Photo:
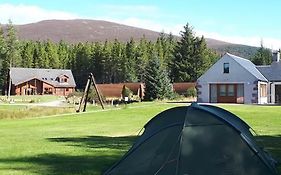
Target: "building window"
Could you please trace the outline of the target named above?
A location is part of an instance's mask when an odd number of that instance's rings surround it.
[[[69,90],[69,88],[66,88],[66,92],[70,91]]]
[[[224,63],[223,68],[223,73],[229,73],[229,63]]]
[[[234,96],[234,92],[235,94],[234,89],[234,85],[231,84],[229,85],[228,86],[227,96]]]
[[[220,85],[219,91],[219,95],[222,96],[226,96],[226,85]]]
[[[266,97],[267,95],[266,88],[266,84],[260,84],[260,96],[262,97]]]
[[[66,79],[65,77],[64,82],[67,82],[67,78]]]

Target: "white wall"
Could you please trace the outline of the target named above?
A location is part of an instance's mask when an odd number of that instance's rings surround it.
[[[262,97],[261,94],[260,90],[258,92],[258,104],[264,104],[268,103],[268,95],[267,96],[266,97]],[[262,82],[258,82],[258,89],[260,89],[260,87],[261,84],[265,84],[267,89],[268,90],[268,88],[269,90],[268,83]],[[267,92],[267,95],[268,93],[268,91]]]
[[[257,78],[254,76],[238,63],[231,57],[226,54],[219,60],[197,80],[198,90],[201,94],[198,95],[198,101],[201,102],[209,102],[209,84],[217,84],[224,83],[222,84],[233,83],[237,83],[244,84],[244,103],[251,103],[256,98],[251,95],[256,92],[257,96],[258,91],[256,90],[252,90],[258,85],[254,84],[257,83]],[[223,64],[225,63],[229,63],[229,73],[227,74],[223,73]]]

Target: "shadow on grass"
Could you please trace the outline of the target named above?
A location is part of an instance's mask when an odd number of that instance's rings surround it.
[[[30,157],[11,159],[2,159],[0,160],[2,164],[10,164],[9,168],[6,169],[9,171],[19,171],[24,172],[21,174],[31,174],[54,175],[99,175],[112,165],[116,161],[121,157],[119,155],[115,155],[87,156],[83,155],[79,156],[71,156],[59,154],[41,154],[43,155],[38,155],[34,157]],[[26,166],[22,163],[28,163]],[[33,164],[30,166],[29,168],[29,164]]]
[[[117,137],[96,136],[95,136],[89,136],[85,137],[79,137],[57,138],[48,138],[49,141],[54,142],[60,142],[67,143],[67,145],[72,146],[79,146],[91,148],[100,148],[113,149],[124,150],[128,150],[132,144],[133,144],[137,137],[137,136]]]
[[[59,154],[45,154],[37,155],[33,157],[28,157],[9,159],[0,159],[0,162],[8,166],[7,170],[11,171],[12,170],[17,171],[22,169],[23,174],[29,174],[33,173],[37,174],[52,175],[98,175],[105,171],[113,164],[120,159],[125,152],[130,148],[136,138],[135,136],[123,137],[114,137],[92,136],[87,137],[82,137],[74,138],[76,137],[66,138],[48,138],[49,141],[53,142],[57,142],[66,143],[70,146],[76,146],[94,149],[88,154],[75,155]]]
[[[101,174],[122,157],[122,156],[130,147],[133,143],[136,138],[135,136],[123,137],[115,137],[93,136],[86,137],[57,138],[48,138],[49,141],[54,142],[65,144],[69,146],[74,146],[83,147],[87,149],[90,148],[94,151],[86,155],[78,155],[54,154],[42,154],[31,157],[14,158],[4,159],[0,159],[1,164],[6,164],[7,170],[12,171],[22,171],[22,174],[33,174],[56,175],[97,175]],[[273,156],[275,158],[280,161],[281,159],[281,134],[276,136],[257,136],[256,138],[259,144],[264,146]],[[280,174],[281,170],[281,166],[279,165],[278,169]]]
[[[273,158],[279,162],[278,166],[277,168],[280,175],[281,173],[281,135],[277,135],[273,136],[261,135],[263,136],[256,136],[255,138],[257,141],[259,145],[263,147],[265,151],[269,152],[273,157]]]

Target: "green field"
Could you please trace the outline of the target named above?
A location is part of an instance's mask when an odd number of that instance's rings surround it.
[[[144,124],[158,113],[168,108],[185,104],[149,103],[141,103],[113,108],[103,111],[95,109],[86,113],[72,114],[68,115],[18,119],[0,119],[0,174],[25,175],[31,175],[40,174],[44,175],[93,174],[99,174],[108,168],[122,156],[129,148],[136,138],[136,136]],[[234,105],[224,105],[223,107],[241,116],[246,122],[250,124],[259,135],[257,138],[267,149],[271,153],[277,158],[281,159],[281,107],[275,106]]]

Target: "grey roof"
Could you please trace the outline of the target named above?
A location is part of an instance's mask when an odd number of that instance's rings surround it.
[[[281,81],[281,63],[279,62],[274,62],[270,65],[262,66],[257,66],[257,69],[270,81]]]
[[[76,87],[76,84],[71,70],[61,69],[48,69],[28,68],[11,68],[10,70],[10,74],[12,82],[14,85],[18,85],[25,82],[33,79],[37,79],[41,81],[45,82],[55,87]],[[59,82],[55,79],[58,77],[63,75],[66,76],[69,78],[68,82]]]
[[[253,64],[250,60],[237,56],[227,53],[225,54],[227,55],[233,59],[239,64],[243,67],[250,73],[259,80],[264,81],[268,81],[264,75],[262,75],[260,71],[256,68],[255,64]]]

